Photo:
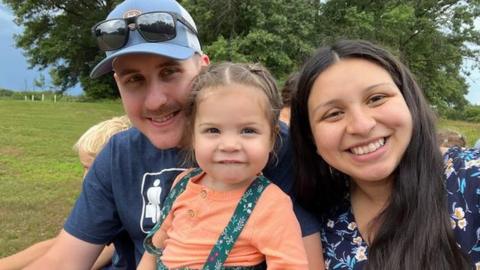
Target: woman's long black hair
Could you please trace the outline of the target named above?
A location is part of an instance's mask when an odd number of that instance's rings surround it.
[[[308,101],[314,81],[324,71],[343,58],[365,59],[382,67],[389,73],[400,90],[412,115],[413,125],[412,138],[400,163],[395,172],[395,178],[388,205],[375,220],[378,230],[369,245],[368,269],[410,270],[441,269],[471,269],[467,258],[457,245],[451,227],[447,204],[447,197],[443,177],[443,162],[436,139],[435,118],[420,89],[409,70],[387,51],[366,41],[356,41],[342,40],[331,46],[320,48],[304,65],[300,73],[296,91],[292,100],[291,135],[294,147],[297,198],[302,206],[322,217],[330,210],[341,203],[349,191],[348,185],[349,177],[339,172],[331,173],[329,166],[316,152],[316,148],[310,127],[308,111]]]

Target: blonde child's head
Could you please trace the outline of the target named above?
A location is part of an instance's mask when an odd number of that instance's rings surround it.
[[[123,116],[119,117],[115,117],[101,122],[89,128],[78,140],[74,145],[73,148],[79,155],[80,160],[84,168],[85,175],[91,164],[95,158],[98,153],[102,150],[104,146],[113,135],[119,132],[127,129],[131,127],[131,123],[127,116]]]
[[[223,86],[235,85],[240,85],[254,88],[265,94],[267,102],[264,103],[265,112],[265,116],[268,120],[271,137],[271,143],[273,147],[279,131],[279,114],[282,107],[282,100],[276,84],[275,80],[268,70],[259,64],[251,64],[224,62],[225,63],[213,64],[202,71],[193,82],[191,98],[186,109],[187,122],[182,145],[188,150],[192,150],[187,159],[194,162],[192,143],[194,131],[195,121],[199,104],[207,97],[210,92]]]

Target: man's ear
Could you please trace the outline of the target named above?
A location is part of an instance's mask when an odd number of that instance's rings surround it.
[[[117,74],[114,72],[113,75],[114,79],[118,86],[118,79],[119,79]]]
[[[209,55],[203,54],[201,54],[201,61],[202,65],[205,65],[206,66],[210,64],[210,60],[208,56]]]

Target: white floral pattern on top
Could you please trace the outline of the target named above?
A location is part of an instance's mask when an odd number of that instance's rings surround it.
[[[480,149],[469,149],[451,148],[445,155],[445,175],[451,226],[458,244],[461,248],[470,258],[475,269],[480,270]],[[334,215],[325,218],[321,225],[321,238],[324,251],[325,264],[327,269],[344,270],[357,270],[364,269],[368,259],[368,246],[361,236],[352,213],[349,199],[347,198],[344,204],[337,208]]]

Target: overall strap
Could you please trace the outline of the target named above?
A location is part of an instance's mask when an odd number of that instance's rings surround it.
[[[202,269],[205,270],[218,270],[223,269],[223,265],[235,243],[248,220],[259,198],[264,190],[271,182],[261,174],[249,186],[241,198],[228,224],[218,239],[215,245],[212,249],[208,258]]]
[[[195,168],[181,179],[170,191],[165,200],[162,207],[161,214],[158,221],[152,230],[149,232],[144,240],[143,245],[146,251],[159,257],[162,255],[162,250],[155,247],[152,242],[153,235],[155,234],[162,225],[165,219],[170,212],[173,204],[177,197],[184,192],[190,178],[195,176],[201,173],[203,171],[199,168]]]

